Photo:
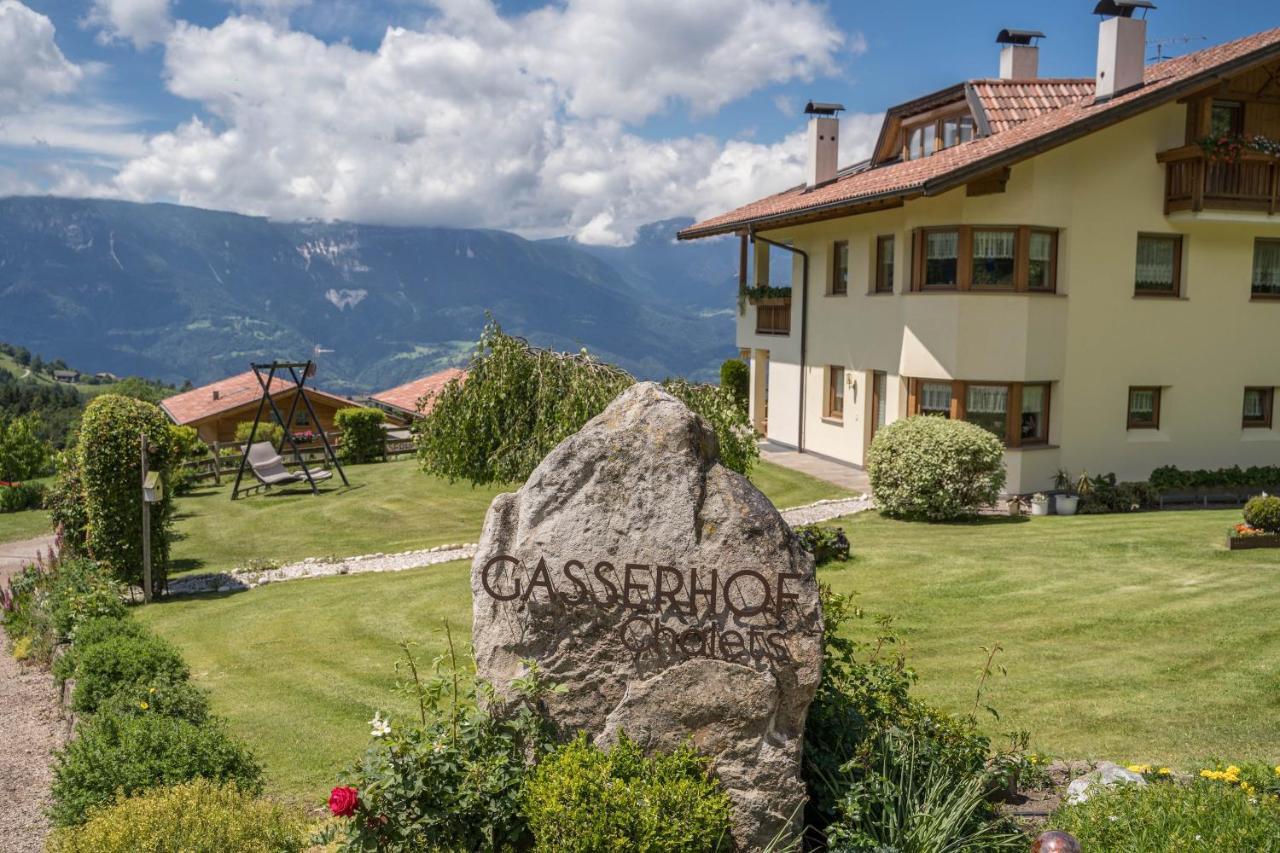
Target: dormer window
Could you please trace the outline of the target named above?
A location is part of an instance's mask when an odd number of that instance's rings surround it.
[[[967,111],[961,112],[952,110],[949,114],[932,114],[926,119],[917,121],[903,120],[903,159],[915,160],[973,139],[976,134],[976,126],[973,118]]]

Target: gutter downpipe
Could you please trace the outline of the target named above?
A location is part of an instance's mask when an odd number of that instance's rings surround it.
[[[758,239],[762,242],[800,256],[802,260],[802,298],[800,332],[799,371],[799,407],[797,441],[797,452],[804,453],[806,383],[807,321],[809,270],[809,254],[803,250],[765,238],[755,233],[754,229],[749,227],[748,232],[752,240]]]

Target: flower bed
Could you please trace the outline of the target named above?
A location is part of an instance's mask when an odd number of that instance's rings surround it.
[[[1280,534],[1275,534],[1251,527],[1245,523],[1240,523],[1231,528],[1228,534],[1227,543],[1228,550],[1243,550],[1265,548],[1280,548]]]

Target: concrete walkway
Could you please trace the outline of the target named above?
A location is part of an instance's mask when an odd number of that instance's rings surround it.
[[[762,441],[760,445],[761,458],[766,461],[810,475],[846,489],[856,494],[870,494],[869,480],[865,471],[857,468],[808,453],[799,453],[794,450],[769,441]]]

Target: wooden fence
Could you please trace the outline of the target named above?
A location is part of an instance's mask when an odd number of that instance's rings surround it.
[[[208,447],[208,454],[202,458],[188,459],[181,463],[181,469],[191,472],[190,477],[195,483],[210,480],[220,483],[224,477],[235,478],[247,441],[233,442],[216,442]],[[414,453],[417,449],[407,430],[389,431],[384,440],[383,459],[386,460]],[[305,462],[310,466],[314,464],[323,469],[329,466],[322,442],[317,438],[307,442],[299,442],[299,452]],[[292,448],[286,443],[280,454],[286,467],[297,467],[297,462]],[[335,452],[340,454],[341,434],[337,432],[325,433]]]

